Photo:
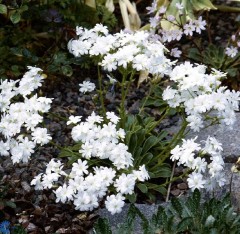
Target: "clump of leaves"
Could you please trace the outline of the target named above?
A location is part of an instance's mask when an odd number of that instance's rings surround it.
[[[229,193],[221,201],[214,198],[201,204],[201,195],[200,191],[196,189],[191,196],[184,200],[177,198],[173,198],[169,207],[164,208],[159,206],[157,213],[153,215],[151,220],[147,220],[137,207],[133,205],[130,206],[127,216],[127,220],[122,224],[118,228],[114,233],[133,233],[134,222],[137,216],[141,219],[142,223],[141,224],[143,232],[147,234],[156,233],[166,233],[170,234],[183,233],[196,233],[200,234],[213,233],[228,233],[235,234],[239,233],[240,227],[240,214],[236,213],[231,205]],[[109,221],[105,219],[100,218],[94,226],[94,230],[96,234],[113,233]]]
[[[166,139],[168,133],[165,131],[160,131],[158,134],[155,130],[159,122],[152,117],[143,117],[139,115],[134,116],[129,114],[125,126],[126,135],[125,142],[129,147],[129,151],[132,155],[134,159],[134,167],[137,168],[144,163],[148,171],[151,178],[149,182],[137,183],[137,188],[143,193],[147,195],[151,201],[155,200],[154,192],[159,192],[164,195],[166,192],[166,187],[160,184],[159,183],[161,179],[163,184],[166,179],[170,177],[171,172],[170,165],[164,162],[159,164],[159,154],[169,142]],[[132,194],[130,201],[135,203],[136,199],[136,194]],[[158,183],[153,183],[157,178]],[[158,165],[156,168],[156,163]]]
[[[1,79],[10,78],[17,78],[25,70],[26,66],[38,66],[48,72],[48,77],[71,76],[73,72],[74,65],[84,62],[85,67],[90,64],[89,60],[80,61],[69,54],[67,47],[68,41],[75,36],[75,27],[78,25],[91,28],[97,23],[101,23],[107,25],[110,29],[116,25],[116,19],[114,15],[107,10],[102,4],[95,9],[85,5],[83,0],[72,0],[30,1],[26,0],[20,1],[0,1],[0,61],[1,65],[0,72]]]

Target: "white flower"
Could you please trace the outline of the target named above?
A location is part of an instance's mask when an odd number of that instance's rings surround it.
[[[91,143],[87,142],[86,141],[83,145],[82,143],[81,150],[80,148],[79,153],[81,153],[83,158],[89,159],[91,158],[93,149],[93,145]]]
[[[129,174],[127,175],[123,173],[119,178],[115,181],[114,185],[116,188],[116,190],[122,194],[132,194],[134,189],[136,177],[132,174]]]
[[[190,174],[187,180],[189,188],[192,190],[204,188],[204,184],[207,182],[203,179],[203,175],[199,173],[194,172]]]
[[[175,16],[171,15],[169,15],[168,14],[167,19],[169,22],[173,22],[175,20]]]
[[[146,14],[150,14],[155,12],[157,8],[157,0],[153,0],[155,1],[152,1],[152,3],[150,7],[146,7],[146,10],[149,12]]]
[[[183,26],[185,35],[189,35],[192,36],[194,31],[195,31],[196,27],[191,20],[188,24],[186,24]]]
[[[120,118],[116,116],[114,112],[106,112],[106,118],[110,120],[112,123],[117,124],[118,123]]]
[[[72,114],[69,118],[69,122],[68,120],[67,125],[74,124],[76,124],[81,121],[82,116],[72,116]]]
[[[42,128],[38,127],[34,129],[32,133],[32,137],[34,142],[41,145],[47,144],[52,138],[51,137],[47,132],[47,129],[46,128]]]
[[[88,170],[87,170],[88,168],[87,161],[83,161],[80,159],[78,159],[77,163],[73,163],[72,166],[72,170],[70,176],[73,177],[78,176],[82,176],[84,173],[85,175],[88,174]]]
[[[177,92],[177,90],[173,89],[169,86],[163,91],[163,96],[162,94],[163,100],[170,100],[174,98]]]
[[[195,26],[195,31],[200,34],[202,30],[203,30],[207,29],[205,28],[206,24],[206,21],[204,20],[202,20],[202,16],[201,16],[197,19],[199,20],[194,20],[193,22]]]
[[[90,92],[92,92],[96,87],[94,83],[87,81],[83,81],[83,83],[78,85],[80,86],[80,87],[79,91],[83,93]]]
[[[3,142],[1,139],[0,144],[0,155],[3,156],[8,156],[9,154],[10,146],[9,145],[9,141]]]
[[[125,200],[123,196],[120,194],[116,194],[118,195],[113,195],[107,196],[105,203],[106,209],[110,212],[111,212],[112,215],[118,213],[120,213],[121,212],[124,205],[124,200]]]
[[[233,58],[237,55],[238,51],[239,50],[235,47],[232,46],[228,47],[227,47],[225,51],[225,54],[230,57]]]
[[[84,211],[91,211],[99,205],[98,200],[96,195],[85,191],[83,192],[79,192],[74,200],[75,209],[77,210]]]
[[[141,165],[143,166],[140,166],[138,171],[135,171],[134,169],[133,173],[136,177],[136,179],[138,179],[140,181],[144,182],[144,181],[149,179],[150,177],[145,167],[145,165]]]
[[[179,58],[182,53],[183,52],[178,49],[179,48],[174,48],[172,49],[171,50],[170,55],[174,57]]]
[[[72,200],[73,198],[73,194],[74,194],[72,189],[66,186],[68,185],[64,184],[62,185],[64,186],[59,186],[58,189],[57,188],[55,192],[56,196],[56,202],[59,202],[60,201],[64,203],[69,200]]]
[[[42,179],[42,175],[43,173],[38,174],[40,175],[35,176],[33,180],[31,181],[31,185],[35,185],[35,189],[38,190],[43,190],[43,186],[41,182],[42,182],[41,179]]]
[[[177,2],[175,5],[178,10],[181,11],[185,8],[184,7],[182,3]]]

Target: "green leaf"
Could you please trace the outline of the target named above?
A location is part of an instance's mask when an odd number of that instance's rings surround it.
[[[131,194],[127,194],[126,197],[131,203],[135,203],[136,201],[137,196],[136,195],[135,193]]]
[[[148,191],[148,189],[146,185],[141,183],[140,183],[136,185],[138,186],[137,187],[142,191],[140,192],[147,193]]]
[[[94,230],[96,234],[112,234],[112,233],[110,225],[109,220],[105,218],[99,218],[95,225],[94,226]]]
[[[195,189],[193,193],[193,200],[196,207],[196,209],[198,209],[200,205],[201,195],[200,191],[197,189]]]
[[[202,57],[201,54],[200,54],[198,49],[196,48],[191,48],[188,53],[188,57],[196,61],[201,62],[202,61]]]
[[[161,194],[165,195],[167,192],[166,188],[160,185],[155,184],[153,183],[145,182],[145,184],[148,188],[150,190],[151,189],[161,193]]]
[[[186,217],[184,218],[178,223],[177,228],[177,233],[182,232],[180,233],[184,232],[184,233],[188,231],[189,229],[189,225],[190,227],[193,223],[193,218],[191,217]],[[190,229],[191,231],[191,228]]]
[[[76,144],[73,146],[71,148],[72,151],[79,151],[80,147],[81,149],[82,143],[77,143],[79,144]]]
[[[74,151],[73,153],[70,149],[66,148],[62,150],[61,151],[59,155],[59,157],[66,157],[73,156],[74,155]]]
[[[143,146],[143,148],[142,153],[144,154],[146,153],[154,146],[159,142],[158,138],[155,136],[150,136],[145,142]]]
[[[10,20],[11,20],[13,24],[15,24],[19,22],[21,18],[21,16],[19,12],[20,11],[14,11],[10,16]]]
[[[151,163],[152,157],[153,159],[153,154],[149,152],[147,153],[141,156],[143,157],[139,159],[142,159],[136,163],[138,163],[139,164],[135,164],[139,166],[144,164],[147,165],[150,163]]]
[[[14,209],[17,207],[15,203],[11,201],[7,201],[6,200],[5,205]]]
[[[129,145],[128,143],[129,149],[128,148],[129,152],[133,154],[133,151],[134,153],[136,146],[137,148],[137,139],[138,141],[136,133],[133,133],[130,138]]]
[[[136,132],[138,140],[137,141],[138,147],[142,146],[143,143],[146,137],[146,131],[143,129],[141,129]]]
[[[66,65],[62,67],[61,68],[63,75],[68,76],[68,77],[72,76],[73,72],[72,67],[70,65]]]
[[[181,218],[182,214],[183,208],[181,203],[177,198],[173,197],[171,201],[171,203],[176,212],[178,213]]]
[[[22,5],[24,6],[21,6],[19,10],[22,12],[27,11],[28,10],[28,6],[26,5]]]
[[[7,14],[7,9],[6,5],[2,4],[0,4],[0,14]]]
[[[171,173],[171,170],[168,164],[164,164],[160,166],[154,170],[151,170],[151,168],[149,169],[154,175],[155,176],[150,178],[157,178],[159,177],[166,178],[170,177]]]
[[[136,118],[139,124],[143,127],[144,127],[144,124],[142,119],[140,115],[136,115]]]

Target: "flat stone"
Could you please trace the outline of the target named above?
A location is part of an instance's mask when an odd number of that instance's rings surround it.
[[[122,213],[111,215],[111,213],[105,209],[103,209],[99,210],[98,214],[99,214],[101,218],[105,218],[109,219],[110,224],[112,228],[112,233],[116,233],[116,230],[118,226],[126,221],[127,213],[130,205],[126,203],[121,212]],[[144,215],[147,219],[151,219],[152,215],[157,212],[158,206],[158,205],[139,204],[135,204],[135,205]],[[141,234],[143,233],[141,225],[141,220],[137,217],[134,224],[134,234]],[[165,202],[164,205],[166,204]]]
[[[179,183],[181,184],[177,184],[178,189],[182,190],[186,190],[188,187],[186,183]]]

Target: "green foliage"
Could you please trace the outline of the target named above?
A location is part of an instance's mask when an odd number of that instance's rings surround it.
[[[176,27],[176,22],[181,22],[184,24],[190,19],[195,19],[195,17],[194,13],[197,11],[203,11],[207,10],[208,11],[213,9],[217,9],[211,2],[210,0],[192,0],[184,1],[174,0],[170,1],[160,0],[158,1],[158,5],[159,9],[162,6],[167,6],[166,16],[167,15],[173,15],[176,19],[177,20],[172,23],[162,19],[162,25],[164,29],[169,30]],[[178,10],[176,7],[176,3],[181,3],[183,6],[183,10],[184,14],[180,15]]]
[[[116,18],[104,6],[100,5],[95,9],[85,5],[83,0],[56,0],[40,1],[42,0],[32,1],[25,0],[21,1],[6,1],[0,1],[0,64],[1,62],[0,74],[1,78],[16,78],[25,71],[26,66],[37,66],[43,69],[48,73],[48,77],[72,76],[75,66],[81,64],[81,67],[87,67],[91,60],[85,60],[73,57],[68,51],[67,46],[68,41],[75,37],[75,26],[82,26],[90,28],[97,23],[101,23],[107,25],[110,29],[116,25]]]
[[[201,193],[196,189],[190,197],[185,200],[181,200],[178,198],[173,198],[169,207],[164,208],[159,206],[157,213],[152,216],[151,220],[147,220],[141,212],[133,205],[130,206],[126,221],[122,224],[119,227],[114,233],[125,233],[134,233],[133,230],[134,221],[138,215],[140,219],[143,232],[147,234],[162,233],[172,234],[183,233],[197,234],[216,233],[228,233],[235,234],[239,233],[240,227],[240,214],[235,213],[230,201],[229,195],[225,196],[221,201],[214,198],[201,204]],[[104,223],[101,218],[100,218],[94,227],[97,234],[112,233],[109,222],[105,219]],[[99,223],[105,226],[99,229]],[[108,232],[101,232],[101,230],[111,230]]]
[[[169,142],[166,139],[168,133],[165,131],[155,132],[155,129],[159,123],[158,121],[155,121],[153,117],[143,117],[139,115],[134,116],[129,114],[125,126],[126,135],[125,142],[129,147],[129,151],[132,155],[134,159],[134,167],[137,168],[144,163],[151,178],[150,182],[138,183],[137,186],[140,191],[145,194],[152,200],[153,196],[152,192],[155,191],[165,194],[166,192],[165,187],[161,185],[161,180],[164,184],[165,178],[169,178],[171,173],[170,166],[166,163],[163,162],[159,164],[159,160],[161,160],[158,155],[162,152]],[[155,184],[154,180],[158,179],[158,184]],[[158,165],[156,168],[156,163]]]
[[[3,218],[5,217],[5,210],[8,206],[9,207],[13,209],[17,208],[16,207],[16,204],[12,201],[10,199],[6,198],[8,193],[9,187],[8,185],[4,184],[1,183],[0,188],[0,217]]]
[[[27,234],[27,233],[23,227],[19,225],[15,225],[13,228],[12,232],[10,233],[15,234]]]

